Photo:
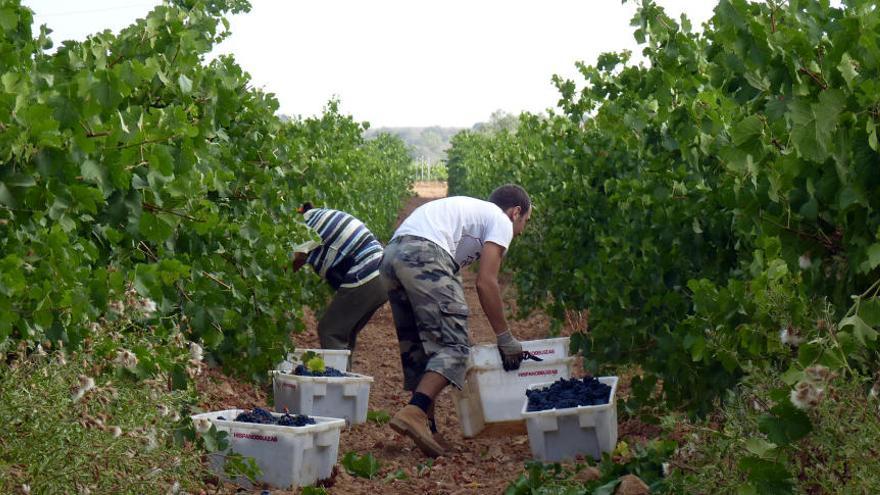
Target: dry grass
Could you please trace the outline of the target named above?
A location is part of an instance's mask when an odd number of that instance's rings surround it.
[[[442,181],[420,181],[413,184],[413,190],[418,196],[430,199],[434,199],[446,197],[448,193],[447,183]]]

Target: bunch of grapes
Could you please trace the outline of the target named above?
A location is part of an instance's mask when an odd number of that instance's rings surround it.
[[[311,424],[315,424],[315,419],[306,415],[297,415],[299,414],[292,415],[285,413],[282,417],[278,418],[276,424],[283,426],[291,426],[298,427],[305,426]]]
[[[267,424],[274,424],[282,426],[291,426],[298,427],[316,423],[315,419],[306,415],[290,414],[285,410],[285,414],[276,419],[269,411],[261,408],[255,408],[251,411],[246,411],[241,413],[236,416],[235,421],[250,423]],[[217,419],[223,419],[222,417]]]
[[[236,416],[235,421],[251,423],[266,424],[275,424],[275,417],[268,411],[261,408],[254,408],[253,410],[240,413]]]
[[[313,371],[301,364],[295,367],[293,374],[303,376],[312,376],[335,377],[344,377],[349,375],[337,369],[330,367],[325,367],[324,372]]]
[[[555,382],[548,387],[540,389],[527,390],[528,404],[527,411],[537,411],[551,409],[559,409],[579,406],[600,405],[609,403],[611,387],[600,382],[595,377],[585,377],[581,379],[561,379]]]

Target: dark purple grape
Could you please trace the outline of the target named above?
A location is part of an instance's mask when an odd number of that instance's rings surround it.
[[[293,374],[301,376],[310,376],[333,377],[344,377],[349,375],[337,369],[330,367],[325,367],[325,372],[315,372],[311,371],[303,365],[301,364],[294,369]]]
[[[276,424],[283,426],[291,426],[298,427],[305,426],[311,424],[315,424],[315,420],[309,416],[303,415],[295,415],[285,414],[278,419]]]
[[[585,377],[581,379],[560,379],[549,386],[541,389],[527,390],[528,404],[527,411],[537,411],[551,409],[558,409],[582,406],[607,404],[610,399],[611,387],[600,382],[595,377]]]
[[[255,408],[251,411],[246,411],[241,413],[236,416],[235,421],[250,423],[265,424],[275,424],[283,426],[293,426],[298,427],[316,423],[314,418],[304,415],[291,415],[287,413],[276,419],[269,411],[261,408]]]
[[[252,423],[263,424],[274,424],[275,420],[274,416],[266,410],[261,408],[254,408],[253,410],[240,413],[235,419],[235,421]]]

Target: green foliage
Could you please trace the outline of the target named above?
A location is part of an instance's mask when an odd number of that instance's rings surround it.
[[[446,181],[448,178],[446,167],[443,163],[433,163],[423,160],[412,161],[410,165],[411,173],[415,180],[422,181]]]
[[[307,365],[308,362],[317,357],[320,355],[316,352],[311,350],[305,352],[301,354],[300,359],[303,365]]]
[[[594,66],[578,65],[585,84],[554,78],[561,94],[558,111],[547,116],[522,115],[516,131],[487,134],[464,132],[454,137],[448,165],[450,193],[484,197],[499,184],[513,181],[526,187],[537,207],[530,225],[508,254],[523,311],[541,306],[559,321],[572,311],[590,310],[590,329],[575,339],[593,372],[601,365],[634,363],[642,367],[648,384],[660,383],[666,403],[703,414],[752,367],[792,359],[779,337],[780,329],[793,328],[808,341],[819,334],[815,308],[831,303],[830,321],[837,321],[853,293],[861,293],[879,277],[880,203],[876,129],[879,105],[880,11],[864,2],[846,2],[840,9],[821,3],[721,1],[702,33],[692,32],[686,19],[676,23],[652,1],[642,2],[632,24],[648,65],[629,64],[629,53],[603,54]],[[837,350],[825,346],[819,361],[866,370],[877,364],[877,334],[872,325],[851,317],[840,325],[854,339],[839,340]],[[632,397],[632,409],[650,399],[651,385]],[[862,355],[856,363],[844,363],[850,351]]]
[[[406,480],[410,478],[403,469],[398,469],[395,471],[387,474],[384,480],[387,483],[392,482],[396,480]]]
[[[612,495],[620,481],[620,477],[629,474],[636,475],[646,483],[653,493],[661,493],[667,488],[662,476],[663,464],[672,454],[676,447],[675,442],[658,440],[650,442],[645,446],[636,446],[628,458],[616,464],[607,454],[597,467],[598,471],[597,476],[584,476],[589,468],[587,464],[576,463],[563,465],[558,463],[546,464],[539,462],[527,463],[525,472],[509,485],[505,491],[505,495]]]
[[[374,422],[381,425],[389,422],[391,418],[390,414],[384,410],[370,410],[367,414],[367,420]]]
[[[253,483],[259,478],[262,472],[255,459],[230,450],[229,432],[220,430],[213,424],[206,428],[204,422],[198,427],[194,425],[191,417],[187,416],[177,428],[175,441],[180,444],[185,444],[185,441],[193,442],[211,456],[221,458],[223,463],[223,472],[226,478],[233,480],[246,480]]]
[[[225,461],[224,466],[224,475],[230,479],[246,478],[251,482],[255,482],[263,472],[257,464],[255,459],[251,457],[247,457],[235,452],[224,454]]]
[[[306,366],[310,372],[317,373],[323,373],[326,368],[324,361],[321,357],[316,356],[310,359],[306,362]]]
[[[770,409],[768,414],[761,417],[759,421],[759,430],[766,435],[769,440],[778,446],[784,446],[795,442],[805,437],[812,429],[812,425],[807,414],[796,408],[790,402],[786,401]]]
[[[431,470],[434,465],[434,458],[430,458],[425,461],[419,463],[416,467],[416,475],[420,477],[424,475]]]
[[[104,342],[78,353],[50,352],[20,347],[21,351],[11,362],[0,367],[0,419],[5,429],[0,447],[0,493],[22,493],[22,485],[29,485],[31,493],[78,493],[87,489],[94,493],[170,493],[176,482],[179,490],[195,493],[204,488],[201,482],[209,474],[201,462],[202,452],[191,445],[177,445],[171,436],[179,414],[195,401],[193,390],[171,390],[166,380],[152,378],[142,381],[135,376],[146,366],[143,359],[129,369],[123,363],[101,357],[100,353],[118,344],[113,337],[103,333],[93,337]],[[142,335],[137,337],[126,335],[125,346],[138,351],[153,343]],[[78,390],[84,389],[86,377],[92,379],[94,386],[80,394]]]
[[[31,32],[32,12],[17,0],[0,0],[0,59],[4,68],[0,93],[0,352],[12,349],[20,342],[48,341],[74,348],[89,338],[91,322],[110,317],[109,309],[128,287],[157,304],[156,327],[176,321],[187,338],[201,342],[219,363],[258,379],[284,354],[290,332],[303,329],[301,308],[327,296],[318,279],[292,278],[287,270],[290,247],[309,236],[294,210],[302,200],[347,211],[365,221],[383,240],[388,237],[410,183],[406,146],[389,135],[367,142],[362,138],[366,125],[340,114],[332,101],[322,116],[283,123],[275,114],[278,104],[274,96],[252,88],[249,76],[229,57],[203,62],[214,46],[229,34],[223,14],[248,10],[247,1],[177,1],[155,7],[147,16],[116,35],[106,30],[80,42],[67,42],[54,53],[43,51],[52,46],[43,29],[35,38]]]
[[[786,398],[788,394],[782,376],[759,371],[738,386],[712,420],[691,424],[681,418],[669,422],[669,428],[687,436],[690,444],[676,451],[670,462],[672,469],[666,481],[670,493],[736,493],[751,494],[818,493],[836,494],[877,492],[880,488],[880,477],[874,468],[875,446],[880,439],[880,419],[876,413],[878,400],[867,397],[862,379],[849,380],[838,377],[827,384],[825,399],[806,412],[791,408]],[[803,436],[804,419],[801,415],[808,416],[811,429],[809,436]]]
[[[876,372],[880,357],[877,335],[880,280],[880,185],[877,125],[880,113],[880,12],[872,2],[846,1],[839,8],[823,2],[721,0],[701,33],[693,32],[686,18],[676,22],[651,0],[642,1],[631,25],[648,63],[632,65],[629,52],[602,54],[594,66],[578,65],[584,83],[554,78],[560,97],[558,109],[546,116],[523,114],[516,129],[493,134],[461,133],[454,138],[448,165],[450,193],[485,197],[497,184],[516,182],[527,188],[536,206],[529,229],[512,247],[506,263],[513,268],[522,311],[541,307],[558,320],[589,309],[590,326],[572,337],[573,349],[582,353],[591,372],[631,363],[642,370],[623,406],[625,412],[647,411],[650,404],[705,416],[729,398],[725,393],[749,376],[781,373],[785,381],[752,426],[769,445],[750,445],[762,454],[738,455],[724,466],[757,493],[788,493],[802,480],[797,457],[820,432],[813,409],[822,404],[834,374],[852,382]],[[687,492],[734,491],[734,482],[720,490],[696,483]]]
[[[354,452],[347,452],[344,456],[341,462],[343,466],[350,475],[371,479],[379,472],[380,466],[380,462],[369,453],[361,455]]]

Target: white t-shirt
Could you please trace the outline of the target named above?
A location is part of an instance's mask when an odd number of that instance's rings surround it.
[[[507,250],[513,238],[513,229],[512,222],[498,206],[493,203],[474,198],[462,196],[455,196],[432,201],[417,208],[400,226],[392,238],[408,235],[418,236],[436,243],[449,253],[461,268],[478,260],[485,242],[493,242]]]

